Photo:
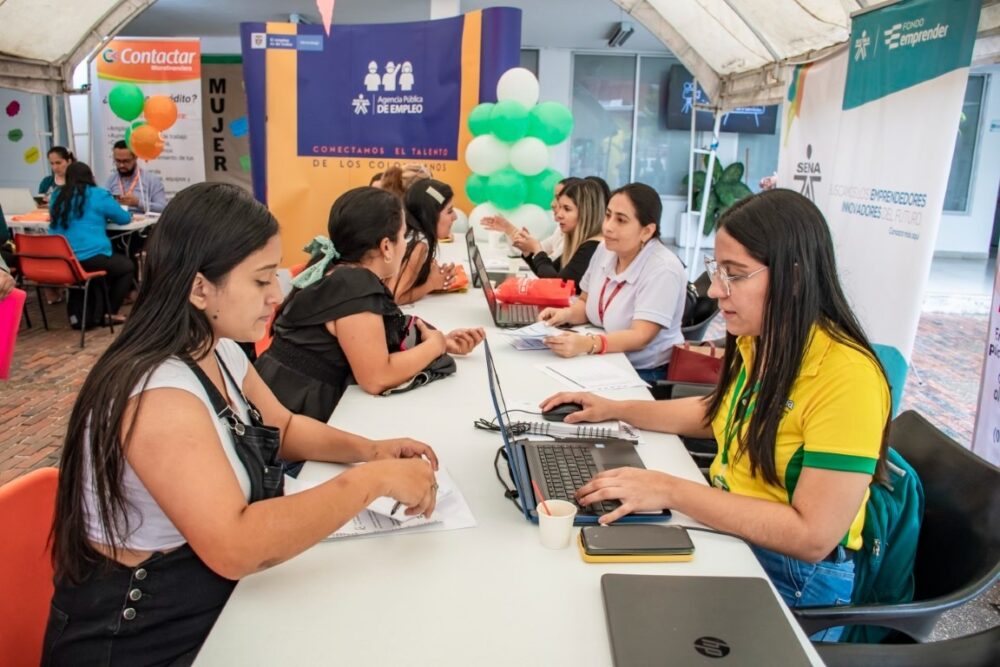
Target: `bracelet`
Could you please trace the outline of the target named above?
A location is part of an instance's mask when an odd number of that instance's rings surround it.
[[[597,352],[599,341],[595,335],[591,334],[586,334],[592,341],[592,345],[590,350],[588,353],[589,355],[593,355]]]
[[[608,346],[608,339],[606,335],[602,334],[598,334],[601,342],[600,352],[599,350],[598,355],[603,355],[607,352]]]

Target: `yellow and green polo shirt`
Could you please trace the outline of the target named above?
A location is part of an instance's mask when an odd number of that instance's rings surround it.
[[[749,455],[738,455],[738,437],[733,437],[726,448],[726,432],[728,416],[746,380],[745,373],[728,387],[720,411],[712,421],[713,433],[719,444],[719,451],[710,468],[710,477],[714,486],[739,494],[787,504],[791,504],[796,485],[803,467],[874,474],[879,454],[883,430],[890,411],[890,393],[885,379],[874,360],[862,351],[835,340],[822,327],[814,326],[802,362],[800,373],[793,386],[777,433],[775,449],[775,468],[781,484],[775,485],[750,475]],[[867,491],[857,514],[841,544],[850,549],[861,548]],[[737,339],[737,346],[747,373],[753,367],[756,343],[754,337],[742,336]],[[746,428],[738,435],[743,438]]]

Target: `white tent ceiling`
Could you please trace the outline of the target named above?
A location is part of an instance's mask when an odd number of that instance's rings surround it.
[[[850,37],[850,18],[853,13],[884,3],[876,0],[670,0],[612,0],[660,39],[696,77],[714,103],[725,109],[743,105],[775,103],[781,100],[788,69],[793,65],[814,60],[843,47]],[[983,0],[973,64],[1000,62],[1000,0]]]
[[[725,108],[747,104],[779,101],[789,66],[811,60],[844,46],[849,36],[850,14],[874,4],[875,0],[612,0],[665,44],[694,73],[711,98]],[[57,95],[71,88],[72,70],[105,40],[110,38],[157,0],[0,0],[0,87]],[[974,64],[1000,62],[1000,0],[983,0]]]

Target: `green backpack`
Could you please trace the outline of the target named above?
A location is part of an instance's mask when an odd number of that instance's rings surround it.
[[[895,449],[889,448],[887,457],[888,483],[875,483],[871,485],[863,530],[863,546],[855,554],[855,581],[851,605],[898,604],[912,601],[914,590],[913,572],[924,507],[924,495],[922,485],[916,472]],[[840,641],[864,643],[878,643],[891,632],[881,626],[849,626]]]

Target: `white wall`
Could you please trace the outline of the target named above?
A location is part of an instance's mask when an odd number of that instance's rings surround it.
[[[0,88],[0,188],[28,188],[35,194],[40,182],[49,169],[46,157],[49,140],[45,96]]]
[[[986,257],[988,253],[1000,183],[1000,65],[986,68],[978,68],[972,73],[985,73],[991,75],[987,78],[980,123],[980,131],[973,169],[969,211],[963,213],[953,213],[945,212],[942,216],[935,248],[935,255],[975,257]],[[997,129],[990,131],[995,123]]]

